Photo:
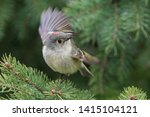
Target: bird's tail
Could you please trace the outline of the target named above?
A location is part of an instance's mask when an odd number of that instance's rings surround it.
[[[82,76],[85,76],[90,77],[90,76],[94,77],[94,76],[86,66],[82,63],[81,66],[80,70],[79,70]]]

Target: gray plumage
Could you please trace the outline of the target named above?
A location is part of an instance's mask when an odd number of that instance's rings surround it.
[[[43,56],[45,61],[51,69],[62,74],[68,74],[66,75],[72,74],[79,70],[80,71],[82,75],[87,76],[92,75],[91,73],[84,64],[84,62],[90,64],[94,63],[98,63],[99,61],[98,59],[83,51],[76,47],[73,40],[73,31],[71,26],[67,18],[62,12],[57,10],[57,9],[52,10],[52,8],[50,8],[47,10],[42,12],[39,29],[39,33],[41,37],[43,44]]]

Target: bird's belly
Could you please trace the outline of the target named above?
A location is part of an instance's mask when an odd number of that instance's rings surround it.
[[[70,55],[66,54],[59,53],[55,54],[57,53],[51,53],[47,54],[49,53],[45,54],[43,53],[44,58],[49,67],[53,70],[60,73],[65,74],[71,74],[77,71],[77,69],[78,71],[81,65],[81,62],[73,59]]]

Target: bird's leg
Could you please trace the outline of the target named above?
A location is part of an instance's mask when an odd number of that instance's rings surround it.
[[[63,83],[66,79],[66,75],[64,74],[60,74],[61,83]]]

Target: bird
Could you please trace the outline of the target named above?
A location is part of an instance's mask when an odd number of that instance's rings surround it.
[[[42,49],[43,57],[46,63],[52,70],[61,74],[66,75],[68,76],[77,72],[78,71],[80,71],[81,75],[84,76],[93,76],[93,75],[87,67],[86,64],[92,65],[90,64],[96,64],[100,62],[98,58],[93,56],[77,47],[74,41],[74,32],[72,27],[69,21],[67,16],[61,11],[56,8],[52,9],[50,6],[47,10],[45,10],[41,13],[39,29],[39,34],[41,38],[43,46]]]

